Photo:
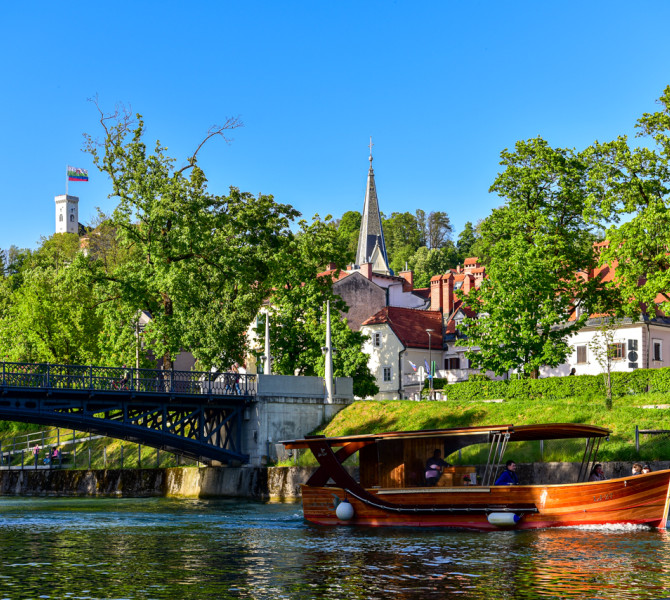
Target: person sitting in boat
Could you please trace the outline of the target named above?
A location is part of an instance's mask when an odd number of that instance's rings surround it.
[[[642,466],[638,463],[634,463],[632,466],[632,475],[638,475],[642,473]]]
[[[500,476],[495,481],[494,485],[519,485],[519,481],[518,477],[515,472],[516,468],[516,463],[512,460],[508,460],[506,463],[506,468]]]
[[[426,464],[426,470],[425,474],[426,484],[429,486],[435,486],[439,480],[444,467],[452,466],[442,459],[440,450],[436,449],[434,452],[433,457],[429,458]]]
[[[652,471],[649,465],[644,465],[642,468],[642,474],[646,474],[651,472]]]
[[[595,481],[602,481],[607,479],[604,474],[603,469],[601,464],[596,464],[593,469],[590,476],[588,481],[592,482]]]

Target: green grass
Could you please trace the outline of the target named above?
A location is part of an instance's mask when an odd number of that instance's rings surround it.
[[[609,440],[601,443],[598,457],[603,461],[664,460],[670,458],[670,440],[669,436],[642,437],[639,454],[635,448],[635,425],[642,429],[670,429],[670,409],[643,409],[643,405],[670,404],[670,394],[650,393],[624,396],[614,399],[612,411],[605,409],[605,400],[595,401],[591,398],[574,398],[559,400],[508,401],[497,403],[477,401],[460,403],[449,401],[362,401],[356,402],[337,414],[330,423],[317,432],[331,436],[410,430],[433,429],[481,425],[561,423],[576,423],[596,425],[610,429],[612,433]],[[544,461],[572,461],[581,460],[583,441],[550,441],[544,443]],[[513,451],[516,460],[520,462],[539,460],[539,441],[509,447],[508,454]],[[485,462],[487,449],[474,447],[463,451],[462,462]]]
[[[73,444],[68,443],[72,438],[72,430],[61,429],[60,448],[67,456],[63,468],[89,469],[89,449],[90,451],[90,469],[146,468],[186,466],[193,466],[197,463],[189,459],[179,460],[176,455],[165,452],[159,452],[153,448],[139,445],[129,442],[107,437],[89,440],[88,434],[84,432],[76,432],[76,458]],[[3,452],[12,451],[12,437],[43,430],[30,425],[15,423],[4,431],[0,430],[0,438]],[[56,428],[45,428],[46,445],[56,445]],[[35,460],[30,449],[25,449],[23,456],[24,466],[34,466]],[[12,465],[17,466],[21,464],[21,456],[19,451],[14,454]],[[38,457],[38,465],[42,465],[45,454],[43,450]],[[41,447],[41,441],[36,441]]]

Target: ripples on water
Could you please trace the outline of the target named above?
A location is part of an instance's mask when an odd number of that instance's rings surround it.
[[[484,534],[442,530],[323,528],[305,524],[299,505],[263,504],[227,501],[144,499],[1,499],[0,504],[0,599],[44,598],[76,600],[109,599],[329,599],[452,598],[475,599],[560,598],[655,599],[670,595],[670,539],[667,532],[633,527],[582,528]]]

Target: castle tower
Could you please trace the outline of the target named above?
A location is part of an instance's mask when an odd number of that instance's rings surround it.
[[[78,206],[79,198],[71,195],[59,195],[55,197],[56,211],[55,217],[56,221],[55,233],[70,233],[79,234]]]
[[[389,275],[393,274],[389,266],[383,233],[372,163],[372,142],[370,139],[370,154],[369,159],[370,163],[364,207],[359,235],[356,258],[356,265],[360,266],[368,263],[373,265],[372,271],[378,273]]]

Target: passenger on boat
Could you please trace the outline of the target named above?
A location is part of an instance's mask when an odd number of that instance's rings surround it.
[[[519,480],[515,472],[516,468],[516,463],[512,460],[508,460],[506,464],[506,468],[500,476],[495,481],[494,485],[519,485]]]
[[[644,465],[642,468],[642,474],[646,474],[651,472],[652,471],[649,465]]]
[[[452,466],[442,459],[440,450],[436,449],[434,452],[433,457],[429,458],[426,464],[425,478],[427,486],[435,486],[440,478],[444,467]]]
[[[642,466],[638,463],[634,463],[632,467],[632,475],[638,475],[642,473]]]
[[[602,481],[607,479],[604,474],[603,469],[601,464],[596,464],[593,469],[589,478],[589,482],[598,481]]]

